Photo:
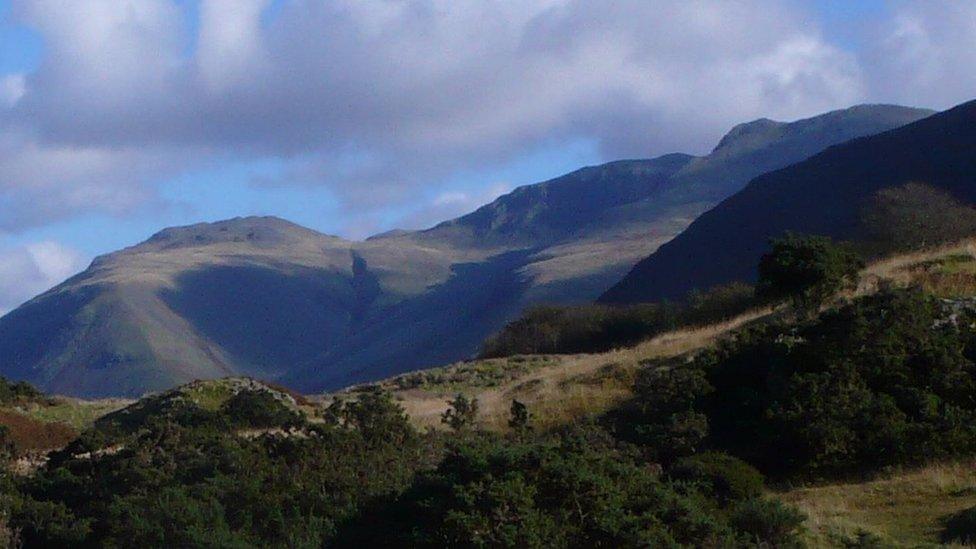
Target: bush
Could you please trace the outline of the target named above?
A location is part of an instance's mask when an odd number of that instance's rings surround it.
[[[598,431],[582,428],[551,437],[527,441],[504,440],[489,436],[471,439],[452,448],[434,471],[420,476],[409,491],[377,515],[388,523],[373,526],[374,537],[358,540],[357,546],[441,547],[446,546],[510,547],[598,547],[743,546],[753,533],[735,529],[715,505],[702,504],[710,498],[691,487],[671,485],[627,447],[620,447]],[[787,535],[775,530],[781,541]]]
[[[447,425],[455,431],[462,431],[474,425],[477,420],[479,404],[477,398],[469,398],[462,394],[458,394],[454,399],[448,402],[449,408],[441,415],[441,422]]]
[[[10,527],[21,532],[26,546],[209,546],[230,547],[283,546],[332,546],[340,526],[355,518],[378,499],[402,492],[420,469],[430,467],[432,450],[385,392],[363,393],[357,401],[334,408],[336,422],[311,424],[265,391],[245,391],[228,401],[219,413],[192,413],[193,404],[185,398],[151,402],[151,413],[134,415],[138,420],[129,431],[110,421],[104,429],[91,430],[23,483],[10,514]],[[233,425],[293,428],[259,437],[240,436]]]
[[[243,390],[234,395],[221,406],[221,413],[235,426],[254,428],[287,427],[296,423],[299,419],[298,413],[290,408],[269,391],[259,390]]]
[[[674,414],[702,414],[707,422],[708,434],[698,446],[721,450],[752,463],[769,476],[784,477],[834,478],[866,474],[891,466],[914,465],[934,459],[958,457],[976,452],[976,338],[968,327],[973,320],[917,290],[892,290],[860,299],[800,326],[764,325],[745,330],[713,350],[703,352],[689,365],[642,373],[636,385],[636,409],[643,412],[644,431],[655,433],[667,428]]]
[[[638,426],[634,429],[637,440],[649,447],[657,459],[669,461],[695,452],[707,436],[709,427],[707,416],[696,409],[697,403],[713,390],[702,370],[692,368],[674,367],[656,367],[643,369],[639,374],[636,383]]]
[[[19,400],[29,400],[33,401],[40,400],[46,400],[45,396],[33,386],[26,382],[13,382],[0,376],[0,404],[7,405]]]
[[[790,299],[801,309],[812,310],[818,307],[838,291],[856,283],[859,271],[864,265],[849,246],[836,244],[828,237],[818,236],[804,236],[788,233],[783,238],[771,240],[771,251],[761,257],[758,269],[757,297],[764,300],[775,301]]]
[[[510,408],[510,417],[508,423],[510,429],[519,434],[524,434],[532,430],[532,426],[530,423],[531,415],[526,405],[519,401],[513,399]]]
[[[757,498],[762,495],[764,487],[764,478],[760,472],[742,460],[721,452],[705,452],[677,460],[668,473],[673,479],[699,483],[711,494],[724,504],[733,501]]]
[[[482,358],[504,357],[519,354],[539,354],[601,352],[617,347],[634,345],[649,335],[675,326],[671,307],[666,305],[647,305],[619,308],[597,305],[568,307],[540,306],[531,308],[520,318],[510,323],[498,334],[486,340],[481,353]]]
[[[688,294],[686,301],[679,314],[679,324],[684,325],[689,325],[713,323],[729,319],[745,312],[756,305],[755,288],[751,285],[740,282],[732,282],[727,284],[719,285],[706,290],[693,290]]]
[[[976,507],[972,507],[955,514],[948,519],[941,536],[943,543],[955,543],[968,545],[976,542]]]
[[[866,229],[867,244],[873,253],[910,250],[933,246],[976,236],[976,209],[959,201],[943,190],[919,183],[908,183],[902,186],[883,189],[876,194],[862,213],[862,219]]]
[[[754,542],[766,544],[776,547],[801,547],[800,536],[806,516],[796,508],[787,506],[776,500],[755,498],[736,504],[731,513],[730,521],[734,527],[748,534]]]

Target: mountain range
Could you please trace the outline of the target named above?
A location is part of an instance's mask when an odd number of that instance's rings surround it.
[[[697,285],[750,276],[740,264],[727,258],[736,250],[749,262],[766,236],[791,223],[791,208],[832,210],[834,203],[859,194],[828,190],[834,186],[875,187],[912,161],[921,167],[928,145],[970,135],[941,115],[907,128],[952,129],[946,136],[888,132],[876,139],[898,141],[887,148],[866,137],[930,117],[931,110],[876,105],[856,107],[790,123],[760,120],[735,127],[708,156],[672,154],[648,160],[626,160],[582,169],[546,182],[521,187],[474,212],[423,231],[395,231],[357,242],[325,235],[273,217],[244,218],[165,229],[139,245],[96,258],[88,269],[0,318],[0,375],[32,382],[45,391],[87,397],[139,395],[198,379],[245,375],[276,381],[305,392],[321,391],[465,358],[476,352],[481,342],[532,303],[582,303],[603,296],[612,301],[642,300],[655,296],[677,296]],[[899,163],[872,174],[871,184],[851,181],[857,174],[841,167],[859,165],[863,175],[887,159]],[[718,220],[750,214],[764,221],[741,227]],[[820,219],[795,225],[797,229],[824,229],[837,220]],[[917,171],[937,183],[957,176]],[[667,264],[660,254],[670,254],[672,271],[645,266]],[[729,249],[714,249],[714,231],[726,231],[719,242]],[[955,152],[970,154],[969,167],[976,157],[970,145]],[[905,154],[896,160],[878,156],[895,151]],[[688,232],[655,252],[696,220]],[[642,259],[628,278],[604,294]],[[798,189],[796,198],[787,198],[785,189]],[[716,210],[698,217],[735,193]],[[945,150],[946,160],[960,160]]]

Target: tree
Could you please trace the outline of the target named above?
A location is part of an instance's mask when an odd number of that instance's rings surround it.
[[[530,431],[531,427],[529,424],[530,418],[530,414],[525,404],[517,400],[513,399],[510,409],[510,418],[508,424],[511,429],[517,433],[521,434]]]
[[[901,186],[883,189],[876,194],[862,212],[862,221],[865,227],[868,243],[874,253],[895,250],[912,250],[959,240],[976,235],[976,208],[961,202],[944,190],[920,183],[911,182]]]
[[[478,413],[478,400],[475,398],[469,398],[463,394],[459,394],[452,400],[447,403],[451,406],[442,414],[441,421],[456,431],[462,431],[469,427],[476,421]]]
[[[782,238],[771,240],[771,252],[762,256],[758,268],[757,298],[772,301],[790,299],[800,310],[813,311],[837,292],[856,284],[859,270],[863,267],[863,263],[854,251],[847,245],[834,243],[829,237],[813,235],[800,235],[788,233]]]

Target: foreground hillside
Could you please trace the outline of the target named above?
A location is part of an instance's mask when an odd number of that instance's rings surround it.
[[[248,378],[198,382],[151,396],[99,418],[31,474],[2,478],[3,533],[30,546],[123,545],[158,546],[438,546],[464,544],[529,547],[558,546],[915,546],[976,536],[970,460],[976,453],[976,367],[971,326],[976,319],[976,241],[950,247],[895,257],[866,267],[853,285],[808,315],[787,304],[761,308],[719,324],[659,334],[636,347],[601,354],[496,358],[414,373],[313,400]],[[14,399],[45,399],[20,384]]]
[[[484,340],[532,303],[581,303],[593,300],[624,275],[634,263],[683,230],[696,216],[758,175],[800,161],[836,143],[890,129],[927,116],[929,111],[890,106],[862,106],[791,123],[763,120],[734,128],[711,154],[703,157],[675,154],[648,160],[623,161],[583,169],[540,184],[525,186],[467,215],[425,231],[390,233],[358,243],[323,235],[276,218],[246,218],[163,230],[142,244],[96,259],[88,270],[0,318],[0,375],[33,383],[46,391],[79,396],[135,396],[199,379],[246,375],[279,382],[303,391],[327,390],[473,356]]]

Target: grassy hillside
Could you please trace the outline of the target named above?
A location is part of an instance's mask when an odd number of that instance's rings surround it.
[[[807,515],[808,540],[813,547],[841,547],[861,539],[874,539],[878,546],[905,547],[922,547],[939,545],[948,518],[959,512],[976,506],[976,462],[968,460],[943,464],[934,464],[919,469],[895,472],[867,482],[854,482],[802,488],[776,493],[784,501],[795,505]]]

